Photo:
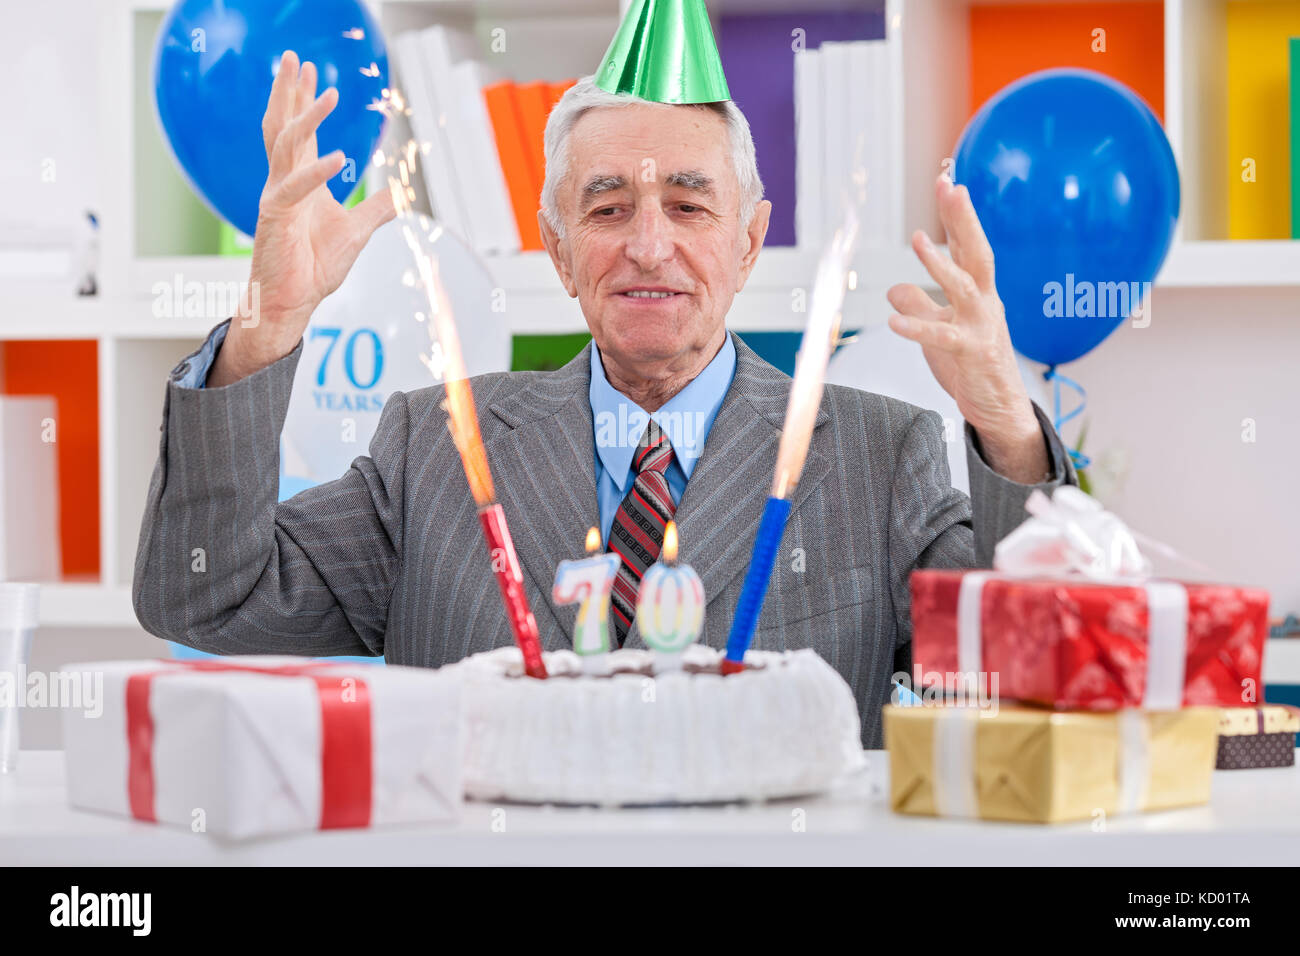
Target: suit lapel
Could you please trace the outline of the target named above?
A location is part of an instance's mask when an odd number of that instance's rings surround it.
[[[580,557],[588,528],[599,523],[595,482],[592,416],[588,394],[590,345],[570,363],[510,397],[487,407],[511,429],[485,443],[499,500],[504,508],[523,570],[544,597],[544,607],[534,607],[535,616],[550,614],[557,622],[566,646],[570,646],[577,605],[556,606],[549,598],[559,560]]]
[[[756,531],[770,491],[791,378],[761,359],[736,336],[737,364],[734,380],[710,431],[703,451],[676,512],[682,545],[682,560],[695,568],[702,578],[707,601],[712,602],[749,564]],[[792,499],[794,509],[813,491],[830,470],[830,461],[811,450]],[[824,399],[815,424],[817,428],[829,420]],[[726,635],[709,635],[719,643]]]
[[[510,428],[486,443],[498,500],[503,504],[524,572],[545,597],[545,608],[534,608],[535,615],[551,614],[569,644],[577,609],[575,605],[556,607],[549,598],[559,560],[580,556],[587,529],[599,523],[595,482],[593,422],[589,398],[590,345],[570,363],[505,399],[489,404],[487,409]],[[682,541],[681,560],[693,566],[701,577],[710,603],[748,566],[757,527],[770,490],[791,379],[759,357],[733,334],[737,355],[736,372],[675,515]],[[796,509],[830,471],[830,461],[811,450],[791,503]],[[635,622],[625,647],[645,647]],[[814,427],[829,421],[824,399]],[[726,635],[709,636],[720,643]]]

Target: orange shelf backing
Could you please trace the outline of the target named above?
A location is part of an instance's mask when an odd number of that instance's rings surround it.
[[[1028,74],[1049,68],[1074,67],[1090,69],[1121,81],[1143,98],[1163,124],[1164,116],[1164,79],[1163,2],[979,5],[970,7],[971,77],[970,116],[1001,88]],[[1093,52],[1094,31],[1105,30],[1105,52]]]
[[[62,571],[65,577],[100,576],[99,428],[97,343],[93,341],[11,341],[0,344],[0,381],[4,395],[54,395],[56,402],[56,437],[59,483]]]

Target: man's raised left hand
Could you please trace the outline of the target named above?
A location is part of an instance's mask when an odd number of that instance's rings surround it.
[[[951,304],[941,306],[917,285],[905,283],[891,287],[886,296],[898,314],[890,316],[889,325],[897,333],[921,345],[929,367],[941,386],[953,397],[961,414],[977,433],[985,460],[1000,475],[1025,485],[1044,481],[1050,470],[1047,447],[1021,376],[994,278],[994,256],[965,188],[940,177],[936,184],[936,197],[951,256],[943,256],[923,230],[912,233],[912,248]]]

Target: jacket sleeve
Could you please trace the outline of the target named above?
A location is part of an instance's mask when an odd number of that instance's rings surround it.
[[[180,383],[202,348],[174,369],[166,386],[159,455],[150,483],[134,566],[133,604],[141,624],[148,632],[213,654],[278,653],[306,655],[382,655],[389,599],[399,570],[402,541],[402,498],[409,420],[405,394],[396,392],[385,406],[368,455],[356,458],[344,476],[278,503],[279,441],[302,343],[291,354],[239,382],[220,388],[187,388]]]
[[[1045,413],[1035,403],[1034,407],[1048,448],[1050,473],[1042,482],[1031,485],[1016,483],[994,472],[984,460],[976,433],[966,424],[965,433],[971,497],[952,487],[940,417],[932,411],[918,412],[904,436],[897,461],[890,504],[890,580],[896,623],[896,671],[910,671],[911,615],[910,574],[917,568],[966,568],[991,567],[995,545],[1025,519],[1024,503],[1033,490],[1040,489],[1049,494],[1061,484],[1077,484],[1077,478],[1065,447]]]

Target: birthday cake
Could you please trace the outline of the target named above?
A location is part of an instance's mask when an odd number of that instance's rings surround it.
[[[680,668],[656,674],[654,652],[622,649],[608,655],[603,676],[591,676],[573,651],[545,653],[546,681],[526,677],[518,648],[503,648],[479,654],[446,668],[461,673],[466,711],[465,787],[468,798],[539,803],[622,805],[762,800],[824,792],[836,778],[864,766],[859,717],[851,691],[840,675],[813,651],[749,652],[742,673],[720,675],[721,652],[694,644],[684,650]]]

